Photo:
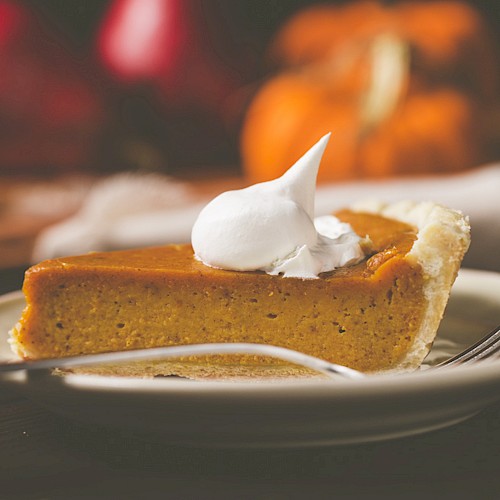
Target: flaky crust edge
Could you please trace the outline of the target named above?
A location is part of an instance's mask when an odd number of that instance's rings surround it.
[[[464,256],[470,245],[470,226],[468,217],[463,215],[460,211],[448,208],[433,202],[423,202],[405,201],[390,203],[370,200],[357,203],[351,208],[353,211],[371,213],[398,220],[417,228],[417,238],[406,258],[413,265],[421,265],[424,280],[423,291],[427,304],[422,322],[414,341],[413,346],[395,369],[395,371],[409,371],[419,367],[431,348],[448,302],[452,286],[456,278]]]

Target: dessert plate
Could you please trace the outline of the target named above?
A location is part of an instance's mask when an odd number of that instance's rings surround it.
[[[470,345],[498,324],[500,317],[500,274],[473,270],[462,270],[455,284],[436,342],[422,369],[410,374],[374,375],[362,380],[307,379],[280,381],[197,382],[173,378],[146,379],[72,374],[57,377],[48,371],[33,373],[15,372],[0,380],[0,391],[16,391],[56,412],[88,423],[109,425],[140,436],[162,439],[172,444],[218,447],[287,447],[335,445],[373,441],[412,435],[448,426],[466,419],[500,398],[500,359],[492,359],[469,365],[432,369],[432,365]],[[17,320],[24,305],[22,293],[17,292],[0,297],[0,362],[13,358],[7,342],[7,332]]]

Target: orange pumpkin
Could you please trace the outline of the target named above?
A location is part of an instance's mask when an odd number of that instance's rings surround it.
[[[460,78],[461,82],[491,97],[498,92],[498,73],[492,70],[496,64],[496,52],[492,37],[479,13],[470,5],[457,1],[407,2],[398,3],[391,7],[384,6],[375,1],[360,1],[341,6],[323,5],[314,6],[299,13],[288,21],[278,33],[270,49],[271,56],[280,66],[291,67],[322,61],[328,63],[356,50],[382,33],[391,33],[411,45],[413,62],[416,69],[424,72],[427,78],[453,80]]]
[[[241,136],[241,150],[244,167],[250,181],[257,182],[274,178],[284,171],[325,132],[332,131],[332,139],[319,173],[319,181],[338,181],[347,179],[462,170],[482,162],[484,112],[496,94],[496,69],[493,56],[484,49],[489,47],[480,18],[470,7],[457,2],[407,3],[388,8],[374,2],[357,2],[343,7],[329,6],[312,7],[292,18],[278,34],[270,52],[284,68],[261,87],[248,108]],[[462,55],[464,45],[471,53]]]

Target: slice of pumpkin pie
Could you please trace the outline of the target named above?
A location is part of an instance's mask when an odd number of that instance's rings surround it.
[[[293,167],[278,186],[268,183],[222,195],[204,209],[193,229],[193,244],[96,253],[44,261],[27,271],[23,289],[28,302],[21,318],[10,334],[12,347],[21,357],[33,359],[142,348],[198,343],[229,342],[263,343],[285,347],[365,372],[415,369],[420,365],[433,343],[451,288],[470,240],[468,220],[458,212],[433,203],[362,203],[314,223],[312,219],[313,202],[305,184],[314,185],[317,167],[326,143],[324,139]],[[295,373],[286,363],[274,359],[241,354],[186,358],[172,364],[171,372],[187,376],[231,368],[232,373],[248,374],[265,367]],[[264,228],[274,214],[276,220]]]

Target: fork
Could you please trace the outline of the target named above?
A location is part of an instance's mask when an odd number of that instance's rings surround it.
[[[85,355],[27,361],[0,363],[0,377],[5,373],[25,370],[29,371],[88,366],[103,364],[112,364],[126,362],[132,362],[174,358],[189,356],[229,354],[247,354],[274,357],[311,369],[333,378],[340,376],[349,379],[360,379],[366,377],[363,373],[345,366],[328,362],[319,358],[286,348],[270,345],[247,343],[207,343],[142,349]]]
[[[336,364],[286,348],[270,345],[246,343],[210,343],[163,347],[86,355],[31,361],[0,363],[0,376],[4,373],[26,370],[30,371],[87,366],[103,364],[174,358],[186,356],[221,354],[245,354],[269,356],[277,358],[306,367],[333,378],[340,376],[349,379],[363,379],[366,375],[356,370]],[[497,327],[480,340],[460,353],[434,366],[439,367],[468,363],[493,356],[500,351],[500,326]]]
[[[440,367],[474,362],[485,358],[494,356],[500,352],[500,325],[499,325],[477,342],[458,354],[434,366],[436,367]]]

